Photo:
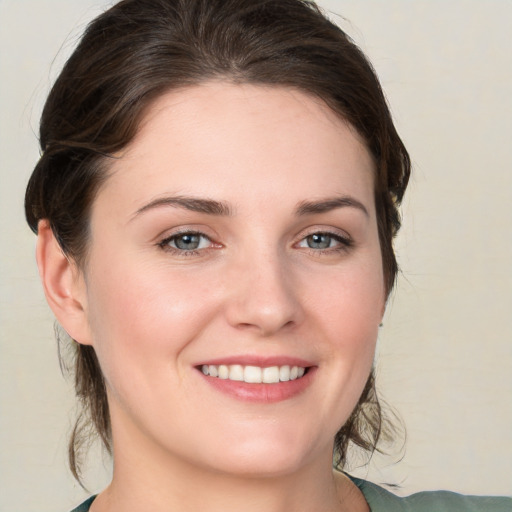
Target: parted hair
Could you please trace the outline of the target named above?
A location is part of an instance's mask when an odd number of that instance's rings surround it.
[[[91,205],[103,181],[108,179],[108,167],[113,155],[131,142],[149,105],[165,92],[212,80],[295,88],[320,99],[359,132],[374,160],[374,193],[385,283],[389,295],[398,272],[392,241],[400,226],[399,207],[410,175],[410,158],[396,130],[377,76],[367,58],[348,36],[325,16],[313,2],[304,0],[122,0],[92,21],[54,84],[45,104],[40,123],[40,156],[27,186],[25,201],[26,218],[32,230],[37,233],[39,220],[47,219],[63,252],[81,268],[86,264],[89,239],[89,220]],[[72,342],[71,366],[80,410],[70,441],[69,452],[70,468],[80,482],[81,461],[91,433],[97,434],[111,454],[111,428],[104,378],[93,347]],[[335,436],[334,461],[339,468],[345,465],[350,443],[372,452],[385,426],[372,372],[354,412]]]

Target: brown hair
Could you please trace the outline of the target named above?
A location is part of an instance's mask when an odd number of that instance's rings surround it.
[[[344,32],[325,17],[313,2],[305,0],[123,0],[92,21],[52,88],[43,111],[40,127],[41,156],[27,186],[25,205],[27,221],[35,233],[40,219],[47,219],[63,251],[82,266],[87,258],[90,207],[102,182],[107,176],[108,163],[112,155],[130,143],[149,104],[164,92],[214,79],[221,79],[233,82],[294,87],[319,98],[353,126],[364,140],[375,161],[375,199],[386,289],[389,294],[396,278],[397,268],[392,242],[400,226],[398,209],[411,172],[409,156],[396,131],[377,77],[366,57]],[[111,452],[110,418],[103,377],[93,347],[75,344],[74,365],[75,390],[82,408],[70,441],[70,463],[74,476],[79,478],[80,465],[78,457],[84,437],[91,425]],[[381,431],[382,418],[372,373],[355,410],[335,438],[335,461],[340,466],[344,465],[350,441],[367,450],[374,450]]]

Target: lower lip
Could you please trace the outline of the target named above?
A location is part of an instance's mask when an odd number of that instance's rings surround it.
[[[241,381],[235,381],[227,379],[222,379],[205,375],[199,370],[200,374],[209,385],[213,386],[216,390],[242,401],[261,403],[274,403],[286,400],[294,397],[304,392],[312,382],[316,368],[310,366],[304,376],[295,380],[269,384],[255,383],[248,383]]]

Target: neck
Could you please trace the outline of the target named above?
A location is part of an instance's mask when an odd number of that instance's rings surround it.
[[[172,467],[159,465],[152,467],[145,461],[128,458],[116,459],[112,483],[94,502],[91,512],[111,512],[121,510],[128,512],[147,510],[154,512],[168,512],[173,511],[188,512],[204,510],[210,512],[219,512],[227,509],[248,512],[290,512],[309,512],[313,510],[323,510],[321,512],[368,511],[366,503],[360,492],[350,480],[340,473],[334,474],[330,467],[330,463],[306,465],[299,470],[282,475],[265,476],[257,475],[233,475],[192,467],[186,463],[177,463],[173,461]]]
[[[369,510],[361,493],[348,478],[340,474],[333,474],[331,466],[331,447],[327,446],[323,452],[313,460],[303,461],[286,471],[255,474],[231,473],[191,462],[170,454],[160,446],[155,446],[142,435],[117,431],[114,436],[114,470],[111,485],[95,499],[90,512],[133,512],[143,510],[158,512],[178,511],[183,512],[239,510],[246,512],[310,512],[315,509],[324,512],[356,512]]]
[[[183,512],[205,510],[212,512],[231,510],[278,512],[293,510],[297,512],[316,510],[331,512],[344,510],[341,505],[338,486],[331,471],[320,472],[309,467],[290,474],[269,477],[254,475],[248,476],[230,475],[191,467],[187,464],[173,464],[173,468],[163,472],[161,467],[152,471],[145,463],[143,472],[139,461],[123,468],[116,464],[112,483],[103,495],[98,498],[98,504],[103,503],[108,506],[99,508],[98,512],[120,510],[127,512],[146,510],[154,512],[166,512],[178,510]]]

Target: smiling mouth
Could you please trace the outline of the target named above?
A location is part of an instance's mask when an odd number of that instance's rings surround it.
[[[203,365],[199,368],[204,375],[219,379],[258,384],[272,384],[296,380],[302,378],[307,372],[308,368],[306,367],[285,365],[281,366],[276,366],[262,367],[246,365],[246,366],[236,364],[230,365],[224,365]]]

